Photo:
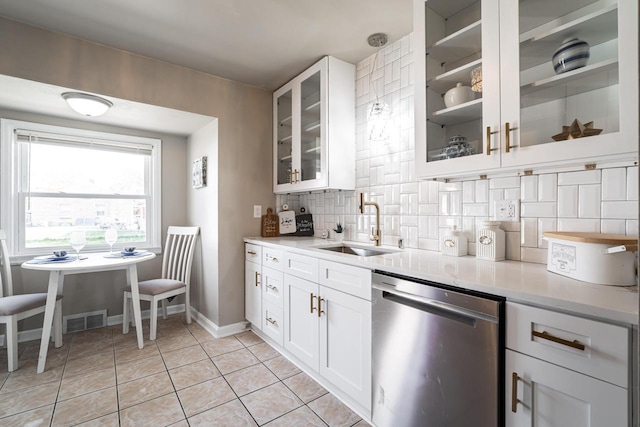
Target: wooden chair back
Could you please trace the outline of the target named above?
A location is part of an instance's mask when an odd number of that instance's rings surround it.
[[[162,278],[176,280],[183,282],[189,287],[190,283],[191,270],[195,247],[199,233],[199,227],[188,227],[170,226],[168,229],[163,258],[162,274]]]

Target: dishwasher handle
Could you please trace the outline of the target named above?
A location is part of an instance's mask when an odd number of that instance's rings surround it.
[[[461,317],[469,321],[482,320],[497,324],[499,319],[485,314],[470,310],[440,301],[404,292],[397,290],[395,286],[383,283],[372,283],[372,288],[391,294],[399,298],[412,301],[413,302],[424,307],[423,311],[431,311],[427,308],[435,309],[452,315]]]

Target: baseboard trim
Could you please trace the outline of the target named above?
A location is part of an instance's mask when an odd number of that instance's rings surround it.
[[[167,315],[171,315],[185,312],[185,304],[177,304],[175,305],[171,305],[167,307]],[[123,322],[123,314],[118,314],[120,315],[110,316],[107,317],[107,326],[112,326],[124,323]],[[150,310],[142,310],[141,312],[143,321],[150,318]],[[159,307],[158,312],[158,317],[162,317],[162,311]]]
[[[215,338],[221,338],[235,334],[244,331],[249,330],[248,325],[250,324],[246,321],[220,327],[193,308],[191,308],[192,319],[194,320]]]
[[[221,338],[233,335],[243,331],[249,330],[249,322],[246,321],[220,327],[193,308],[191,306],[191,311],[192,319],[194,320],[215,338]],[[18,343],[36,340],[40,340],[42,336],[42,328],[38,328],[18,332]],[[185,304],[178,304],[167,307],[167,314],[170,315],[184,313],[185,309]],[[122,324],[123,320],[122,314],[118,315],[107,317],[107,326],[113,326]],[[142,310],[142,319],[150,319],[150,310]],[[4,346],[5,342],[5,336],[0,334],[0,346]],[[158,310],[158,317],[162,316],[161,310]]]

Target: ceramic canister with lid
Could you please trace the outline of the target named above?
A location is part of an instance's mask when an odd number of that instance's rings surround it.
[[[443,255],[456,256],[463,256],[467,255],[468,251],[468,240],[466,236],[454,225],[447,231],[441,246],[441,251]]]
[[[476,258],[479,259],[494,261],[501,261],[505,259],[506,246],[505,245],[505,232],[500,227],[500,221],[484,221],[477,231],[476,234],[477,239],[476,248]]]

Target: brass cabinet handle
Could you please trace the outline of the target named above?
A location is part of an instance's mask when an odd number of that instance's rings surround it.
[[[322,301],[326,301],[326,300],[318,296],[318,317],[321,317],[321,314],[326,312],[325,311],[321,309]]]
[[[277,322],[271,318],[269,316],[268,318],[267,316],[266,321],[272,324],[273,325],[277,325]]]
[[[532,331],[532,336],[535,337],[551,341],[560,344],[582,351],[586,350],[585,349],[585,345],[581,343],[577,340],[571,341],[560,338],[552,335],[545,331],[542,332]]]
[[[510,142],[510,132],[519,128],[515,127],[510,127],[510,123],[506,121],[505,126],[505,141],[506,139],[505,152],[509,153],[511,148],[515,148],[516,146],[511,147]]]
[[[266,256],[267,260],[268,261],[279,262],[278,259],[278,258],[268,255]]]
[[[295,183],[294,178],[294,171],[292,170],[290,170],[290,184],[294,184]]]
[[[300,172],[296,169],[294,169],[293,173],[295,177],[295,181],[293,182],[297,183],[301,181],[298,179],[298,175]]]
[[[256,271],[255,274],[255,285],[256,287],[260,285],[259,279],[260,273]]]
[[[247,253],[251,255],[256,255],[257,253],[255,251],[251,250],[250,249]]]
[[[310,313],[313,314],[313,311],[317,309],[313,306],[313,302],[314,298],[316,298],[312,292],[310,295]]]
[[[517,395],[517,383],[519,378],[517,373],[513,371],[512,376],[512,383],[511,404],[511,411],[514,413],[518,412],[517,411],[517,405],[519,401]]]
[[[486,155],[489,156],[491,155],[491,151],[493,151],[496,149],[491,149],[491,135],[496,134],[500,131],[491,131],[491,127],[487,125],[486,130]]]
[[[277,287],[276,287],[272,285],[268,284],[265,286],[269,289],[276,291],[278,290]]]

